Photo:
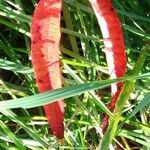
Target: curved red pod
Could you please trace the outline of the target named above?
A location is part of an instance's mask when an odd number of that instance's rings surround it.
[[[102,36],[103,36],[105,49],[104,49],[109,70],[110,78],[114,79],[115,78],[124,76],[126,71],[126,66],[127,62],[126,61],[126,56],[124,43],[123,36],[119,19],[112,5],[112,4],[111,0],[90,0],[90,2],[95,13],[100,27],[101,28]],[[112,84],[111,87],[112,99],[108,106],[111,111],[113,111],[115,107],[116,101],[121,91],[122,86],[123,84],[121,83],[117,83],[119,84]],[[103,121],[102,126],[103,132],[104,130],[105,132],[108,121],[108,116],[106,116]]]
[[[61,88],[62,87],[61,78],[60,68],[59,57],[59,53],[60,31],[60,20],[61,14],[62,0],[40,0],[38,4],[35,9],[32,19],[31,32],[31,50],[32,62],[34,70],[37,85],[40,92],[44,92],[53,89]],[[51,129],[53,134],[59,139],[63,139],[64,137],[64,127],[63,123],[64,111],[64,104],[63,100],[59,100],[59,101],[49,104],[45,105],[44,108]]]

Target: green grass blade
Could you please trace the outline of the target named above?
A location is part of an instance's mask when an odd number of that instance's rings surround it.
[[[106,133],[102,139],[100,144],[100,148],[103,149],[108,150],[109,146],[116,134],[117,128],[118,128],[118,124],[121,118],[121,114],[123,109],[124,104],[125,104],[129,97],[129,96],[133,89],[135,84],[135,83],[134,79],[133,81],[126,81],[126,82],[123,87],[122,91],[119,97],[118,98],[114,112],[115,116],[116,115],[115,119],[111,119],[110,122],[110,124],[106,132]],[[144,54],[147,53],[148,53],[150,49],[149,50],[149,46],[145,46],[147,47],[143,47],[143,50],[134,68],[131,72],[130,74],[133,75],[138,75],[142,68],[142,66],[143,66],[146,59],[147,55]],[[106,142],[107,140],[107,144],[106,146]]]
[[[26,67],[19,63],[17,63],[3,59],[0,59],[0,68],[3,69],[11,71],[18,73],[25,74],[33,75],[33,69],[29,68],[31,67]]]
[[[133,113],[130,113],[128,117],[119,125],[119,129],[120,128],[124,125],[125,121],[130,119],[131,118],[137,113],[140,111],[142,111],[145,107],[149,107],[150,105],[150,94],[147,94],[140,102],[134,109],[132,112]]]
[[[23,146],[23,145],[22,141],[17,138],[15,134],[10,131],[10,130],[6,125],[6,124],[1,121],[0,120],[0,125],[1,129],[5,132],[14,143],[18,149],[25,150],[27,149]]]
[[[60,99],[66,98],[82,94],[83,93],[92,90],[101,89],[109,86],[113,83],[119,82],[127,80],[131,80],[141,78],[139,79],[149,77],[150,73],[149,73],[138,76],[129,76],[123,79],[120,79],[106,80],[98,82],[88,83],[66,87],[59,89],[58,89],[43,93],[32,96],[27,97],[13,100],[5,101],[1,101],[0,104],[0,109],[4,109],[21,108],[19,107],[26,108],[31,108],[41,106],[46,104],[51,103]]]
[[[132,132],[127,130],[122,130],[119,134],[119,136],[122,136],[127,138],[142,145],[148,147],[146,148],[150,148],[150,145],[148,141],[150,141],[150,137],[148,136],[146,136],[141,133]]]
[[[30,128],[32,127],[27,126],[21,119],[17,118],[16,114],[14,113],[10,110],[6,110],[2,109],[1,112],[2,113],[10,119],[15,122],[27,132],[30,136],[32,138],[36,141],[38,141],[38,142],[42,144],[40,145],[46,146],[44,147],[48,146],[48,143],[39,136],[35,131]]]

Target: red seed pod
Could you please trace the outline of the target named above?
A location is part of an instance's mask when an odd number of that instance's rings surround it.
[[[35,9],[32,19],[31,32],[31,50],[32,62],[34,70],[37,85],[40,92],[44,92],[53,89],[61,88],[62,87],[61,78],[60,68],[59,57],[59,53],[60,31],[60,20],[61,14],[62,0],[40,0],[38,4]],[[64,113],[63,100],[59,100],[59,101],[49,104],[45,105],[44,107],[46,115],[52,131],[55,136],[59,139],[60,139],[64,138],[64,128],[63,121]]]
[[[123,36],[119,19],[112,5],[111,0],[90,0],[90,2],[98,20],[99,25],[101,29],[102,35],[103,36],[105,49],[104,49],[109,70],[110,78],[115,79],[113,78],[122,77],[125,75],[127,61],[126,63],[126,59],[125,48],[124,43]],[[122,86],[123,84],[121,83],[117,83],[119,84],[112,84],[111,87],[112,99],[108,107],[109,107],[110,110],[113,111],[115,107],[116,101],[121,91]],[[109,116],[106,116],[103,121],[102,127],[103,131],[105,131],[107,126]]]

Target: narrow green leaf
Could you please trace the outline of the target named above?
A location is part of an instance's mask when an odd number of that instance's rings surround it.
[[[3,69],[15,72],[23,74],[32,74],[33,76],[33,69],[29,68],[31,67],[26,67],[21,64],[10,61],[4,59],[0,59],[0,68]]]
[[[150,146],[149,142],[146,141],[150,141],[150,137],[145,135],[141,133],[138,133],[125,130],[122,130],[119,134],[119,136],[122,136],[127,138],[140,144],[147,147],[148,148],[150,148]]]
[[[32,129],[32,128],[28,126],[20,119],[19,119],[15,113],[12,113],[14,112],[10,110],[6,110],[2,109],[0,110],[2,114],[3,114],[13,121],[14,122],[15,122],[21,127],[29,134],[27,135],[31,135],[29,136],[38,142],[42,145],[46,147],[47,145],[48,147],[48,143],[43,139],[33,130]]]
[[[123,108],[129,97],[131,92],[132,92],[133,88],[135,84],[135,80],[130,81],[126,81],[126,82],[123,87],[122,90],[122,91],[119,97],[118,98],[114,112],[115,116],[116,115],[115,119],[111,119],[109,123],[110,124],[107,130],[105,135],[104,136],[101,141],[100,146],[103,149],[108,150],[109,146],[116,134],[117,129],[119,121],[118,118],[121,119],[121,115]],[[150,48],[149,46],[145,46],[144,45],[143,50],[137,61],[137,63],[136,63],[134,68],[133,69],[130,73],[130,75],[138,75],[140,72],[143,66],[146,59],[147,55],[144,55],[149,52]],[[106,146],[106,141],[108,142]]]
[[[116,79],[110,80],[103,80],[99,82],[86,83],[84,84],[76,85],[68,87],[66,87],[59,89],[54,90],[39,94],[36,95],[23,98],[15,99],[16,100],[1,101],[0,104],[0,109],[4,109],[21,108],[19,107],[26,108],[31,108],[41,106],[46,104],[51,103],[60,99],[68,98],[74,96],[79,95],[85,92],[92,90],[101,89],[107,87],[113,83],[129,80],[145,78],[150,76],[150,73],[146,73],[146,74],[135,76],[129,76],[125,78]],[[104,111],[107,111],[104,109],[103,107]],[[107,110],[107,107],[106,108]]]
[[[1,121],[0,122],[0,126],[3,130],[9,137],[12,141],[13,139],[13,141],[17,148],[21,149],[22,150],[26,150],[26,149],[23,145],[22,141],[18,139],[14,133],[10,131],[10,130],[6,125],[6,124]]]
[[[128,120],[133,117],[136,113],[142,110],[146,107],[149,107],[150,105],[150,93],[146,95],[134,109],[130,115],[124,120],[123,121],[119,126],[120,129],[122,127],[126,121],[127,120]],[[121,130],[117,131],[120,132],[120,131]]]
[[[146,95],[135,108],[132,112],[127,118],[128,119],[132,118],[136,113],[142,110],[146,107],[149,107],[150,105],[150,93]]]
[[[131,32],[144,38],[149,40],[150,39],[150,35],[149,34],[136,29],[136,28],[123,24],[123,27],[127,30]]]

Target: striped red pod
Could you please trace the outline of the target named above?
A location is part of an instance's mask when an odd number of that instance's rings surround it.
[[[38,85],[39,92],[44,92],[53,89],[61,88],[62,87],[61,76],[59,58],[59,49],[60,35],[61,37],[60,30],[60,20],[61,14],[62,0],[40,0],[36,7],[32,18],[31,31],[31,54],[33,67],[37,85]],[[64,111],[64,104],[63,100],[59,100],[59,101],[45,105],[44,108],[49,124],[53,134],[58,138],[56,139],[63,139],[64,137],[64,127],[63,123]]]
[[[102,33],[105,48],[104,49],[109,70],[110,78],[113,79],[117,78],[118,77],[122,77],[125,75],[127,62],[126,61],[126,56],[124,43],[122,30],[121,29],[121,25],[118,17],[112,5],[112,1],[110,0],[90,0],[90,2],[95,13]],[[121,89],[123,85],[122,83],[117,83],[119,84],[113,84],[111,85],[111,89],[112,99],[108,106],[111,111],[113,111],[115,107],[116,101],[121,91]],[[105,117],[102,124],[102,128],[105,133],[105,129],[106,130],[109,116],[105,116]]]

